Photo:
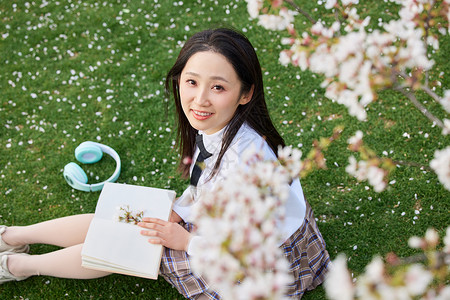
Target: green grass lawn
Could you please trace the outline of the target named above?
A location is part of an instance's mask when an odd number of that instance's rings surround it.
[[[385,91],[378,101],[369,107],[369,121],[361,123],[350,117],[344,108],[325,99],[317,76],[293,67],[283,67],[278,62],[279,40],[285,33],[267,32],[248,18],[245,2],[220,0],[192,1],[147,1],[121,0],[100,2],[92,0],[28,1],[0,1],[0,86],[1,90],[0,129],[0,224],[25,225],[58,217],[94,211],[99,193],[87,193],[71,189],[62,178],[64,165],[74,160],[74,150],[82,141],[91,140],[110,145],[121,155],[122,172],[117,182],[174,189],[180,194],[188,184],[175,172],[179,157],[174,146],[176,134],[173,103],[164,95],[163,81],[184,42],[194,32],[214,26],[231,26],[245,33],[256,47],[263,69],[268,105],[275,123],[288,144],[298,147],[305,153],[311,148],[312,141],[322,136],[330,136],[335,125],[346,126],[343,135],[327,152],[328,170],[316,171],[302,181],[305,193],[313,208],[332,257],[344,252],[349,258],[349,266],[356,275],[364,271],[364,267],[375,254],[384,255],[393,251],[403,257],[415,253],[406,244],[411,235],[423,235],[427,228],[434,227],[442,234],[449,223],[450,194],[439,183],[435,174],[425,169],[401,166],[397,168],[386,191],[377,194],[367,183],[359,183],[344,171],[349,154],[345,142],[358,128],[364,132],[367,144],[379,154],[397,160],[414,161],[428,166],[436,150],[449,145],[450,137],[445,137],[401,95]],[[179,294],[162,279],[155,281],[113,274],[106,278],[91,280],[69,280],[42,276],[0,285],[0,299],[67,299],[110,298],[180,299]],[[439,80],[444,88],[449,88],[449,63],[444,53],[449,53],[449,38],[441,43],[441,51],[434,55],[437,65],[433,80]],[[100,163],[84,167],[91,183],[107,179],[115,168],[114,161],[106,156]],[[364,13],[387,21],[395,12],[395,7],[384,2],[374,0],[365,2]],[[325,291],[321,287],[306,295],[303,299],[325,299]],[[31,253],[38,254],[57,249],[53,246],[31,245]],[[304,1],[315,17],[320,17],[324,11],[313,9],[311,2]],[[441,118],[445,115],[434,107],[430,108]]]

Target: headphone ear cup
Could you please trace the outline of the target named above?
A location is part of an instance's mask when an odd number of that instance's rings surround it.
[[[88,178],[86,174],[80,166],[75,163],[71,162],[64,167],[64,176],[65,180],[70,184],[68,185],[74,186],[75,182],[79,182],[83,184],[87,184],[88,180]]]
[[[98,162],[102,157],[103,155],[103,151],[96,145],[90,142],[82,142],[75,150],[75,156],[78,161],[85,164],[90,164]]]

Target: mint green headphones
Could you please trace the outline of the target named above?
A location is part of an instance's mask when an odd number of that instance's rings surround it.
[[[78,190],[90,192],[95,191],[100,191],[106,182],[115,182],[119,177],[121,169],[121,161],[119,156],[115,150],[108,146],[95,142],[87,141],[80,144],[75,150],[75,156],[78,161],[85,164],[90,164],[98,162],[102,157],[104,152],[112,157],[116,162],[116,168],[112,176],[103,182],[94,184],[88,184],[88,178],[86,174],[80,166],[73,162],[68,163],[64,168],[63,176],[69,185]]]

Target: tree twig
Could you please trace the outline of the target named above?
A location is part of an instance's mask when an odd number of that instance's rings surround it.
[[[430,120],[440,127],[440,128],[444,129],[444,125],[442,121],[436,117],[423,106],[417,99],[414,94],[402,88],[396,87],[398,88],[393,88],[398,91],[399,91],[409,99],[419,111],[423,114]]]
[[[428,43],[429,31],[431,27],[430,22],[432,18],[431,15],[431,11],[434,6],[436,2],[437,1],[433,1],[433,2],[430,6],[427,12],[427,16],[424,22],[424,28],[425,32],[424,36],[424,40],[426,55],[427,58],[428,56]],[[428,85],[429,79],[429,73],[427,69],[425,72],[425,84]]]
[[[425,165],[420,164],[420,163],[405,161],[397,161],[393,160],[392,162],[395,164],[400,165],[414,167],[416,167],[424,169],[428,171],[432,171],[433,170],[429,167]]]
[[[441,100],[439,96],[435,93],[426,85],[422,85],[421,88],[424,92],[425,92],[436,101],[436,102],[441,103]]]
[[[428,260],[428,256],[423,253],[415,255],[409,257],[401,258],[399,258],[396,262],[392,264],[393,266],[406,265],[424,262]],[[435,252],[436,257],[436,261],[434,266],[433,267],[437,269],[438,268],[446,264],[446,259],[450,258],[450,254],[443,252]]]
[[[294,8],[300,13],[304,16],[313,24],[315,24],[317,21],[313,18],[305,11],[302,9],[296,4],[291,0],[285,0],[285,2],[292,6]]]

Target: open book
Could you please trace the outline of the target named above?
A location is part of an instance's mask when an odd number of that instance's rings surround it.
[[[142,228],[134,224],[142,217],[156,217],[167,221],[170,215],[173,201],[176,195],[174,191],[149,187],[112,183],[105,183],[96,206],[95,215],[90,225],[82,250],[82,266],[87,268],[148,278],[157,279],[163,249],[161,245],[150,244],[148,241],[149,237],[140,235]]]

